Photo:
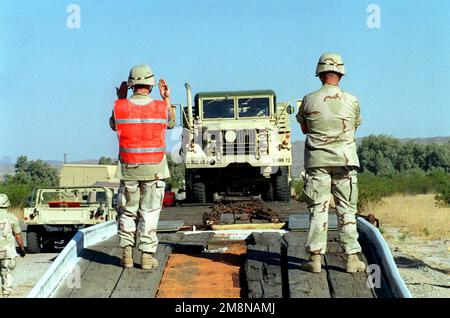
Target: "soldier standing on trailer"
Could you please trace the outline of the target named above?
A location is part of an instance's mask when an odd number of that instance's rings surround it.
[[[129,75],[128,82],[122,82],[120,88],[116,88],[118,99],[115,103],[112,117],[110,119],[110,126],[117,134],[119,142],[119,159],[116,177],[121,180],[118,199],[119,229],[120,245],[123,249],[122,266],[126,268],[133,267],[133,247],[137,245],[142,254],[141,263],[141,269],[150,269],[159,265],[154,256],[158,243],[156,232],[165,190],[165,179],[170,177],[165,150],[165,139],[166,129],[174,128],[175,120],[175,107],[170,104],[170,90],[166,82],[161,79],[158,86],[162,100],[154,100],[149,96],[156,83],[153,72],[148,65],[140,65],[132,68]],[[133,95],[127,100],[127,89],[133,89]]]
[[[302,265],[303,269],[316,273],[320,273],[322,256],[326,253],[329,202],[333,195],[336,202],[340,240],[347,257],[346,271],[352,273],[365,270],[365,265],[356,254],[361,252],[361,247],[358,241],[357,225],[355,215],[357,211],[358,190],[357,185],[357,170],[359,162],[356,150],[356,141],[355,134],[357,127],[361,124],[360,109],[357,98],[341,89],[339,85],[341,79],[345,74],[343,59],[339,54],[331,53],[325,53],[320,57],[316,70],[316,75],[321,81],[323,85],[320,89],[304,97],[297,116],[303,133],[306,134],[305,149],[305,160],[306,178],[303,192],[307,201],[310,218],[310,226],[306,246],[307,251],[310,255],[310,259]]]

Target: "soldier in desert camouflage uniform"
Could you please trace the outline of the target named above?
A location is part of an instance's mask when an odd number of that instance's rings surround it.
[[[7,208],[11,205],[6,194],[0,194],[0,268],[1,274],[0,278],[2,287],[3,296],[9,296],[12,291],[12,272],[16,265],[16,260],[17,254],[15,244],[17,241],[20,251],[20,256],[24,258],[25,254],[23,240],[21,234],[21,229],[18,220],[16,216],[8,212]]]
[[[150,269],[157,266],[158,262],[154,256],[158,243],[156,232],[165,190],[165,179],[170,177],[166,156],[163,154],[159,162],[131,164],[123,160],[121,152],[116,175],[121,181],[118,198],[119,228],[120,245],[123,249],[122,263],[123,267],[133,267],[132,249],[136,244],[142,253],[141,262],[142,269]],[[133,95],[128,99],[134,106],[134,119],[128,119],[129,125],[135,125],[137,121],[144,123],[147,119],[141,119],[142,112],[136,111],[136,107],[152,107],[154,101],[149,95],[156,83],[151,67],[147,65],[138,65],[131,69],[128,82],[123,82],[117,90],[118,100],[127,99],[127,89],[133,89]],[[176,120],[175,107],[170,101],[170,90],[165,80],[160,80],[158,86],[163,101],[167,108],[168,117],[167,122],[167,129],[173,128]],[[117,127],[119,122],[114,111],[110,119],[110,127],[120,135],[121,131]],[[136,134],[133,138],[138,140],[148,138],[145,134],[144,126],[139,130],[135,130]],[[156,127],[152,133],[159,138],[165,138],[165,129]],[[134,152],[147,151],[141,148],[132,150]]]
[[[305,145],[305,160],[306,178],[303,192],[307,202],[310,215],[310,225],[306,247],[307,251],[310,255],[310,260],[302,265],[303,269],[317,273],[321,271],[321,257],[326,251],[329,201],[334,195],[338,217],[338,227],[340,235],[340,239],[347,257],[347,272],[357,272],[365,269],[365,264],[359,260],[357,253],[361,252],[361,248],[358,242],[358,235],[355,216],[357,209],[358,190],[357,185],[357,170],[359,163],[356,151],[355,131],[361,123],[360,110],[357,98],[341,89],[338,82],[345,74],[344,64],[341,55],[332,53],[326,53],[321,56],[315,73],[320,79],[323,85],[320,89],[305,96],[298,112],[297,119],[301,126],[303,133],[307,135]]]

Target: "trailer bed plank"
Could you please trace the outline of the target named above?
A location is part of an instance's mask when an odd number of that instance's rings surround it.
[[[120,261],[122,254],[122,248],[118,247],[112,247],[110,252],[106,253],[99,251],[96,254],[81,277],[81,288],[73,290],[69,297],[72,298],[108,298],[112,293],[123,271]]]
[[[135,265],[135,267],[124,269],[122,276],[121,276],[117,285],[110,298],[154,298],[158,290],[159,286],[165,267],[173,249],[171,246],[163,245],[159,245],[155,257],[158,261],[158,267],[150,270],[143,270]],[[134,255],[140,255],[140,253],[135,252]],[[137,263],[136,258],[135,259],[135,263]]]
[[[245,267],[246,278],[249,298],[279,298],[283,297],[281,261],[281,235],[278,233],[269,233],[253,233],[250,240],[254,240],[247,247],[247,257]]]
[[[353,274],[345,272],[346,263],[345,259],[345,255],[339,242],[336,239],[338,234],[331,235],[331,240],[328,244],[327,251],[325,255],[325,259],[328,276],[331,298],[373,298],[374,296],[371,288],[367,287],[367,276],[365,272],[360,272]]]
[[[307,238],[307,232],[291,232],[284,235],[284,239],[286,243],[287,257],[287,270],[289,294],[290,298],[331,298],[327,278],[327,272],[323,268],[320,274],[308,272],[300,269],[300,265],[309,258],[309,254],[306,253],[305,246]],[[323,260],[321,265],[324,265]]]
[[[68,298],[76,286],[75,278],[78,273],[81,277],[98,251],[90,249],[83,249],[81,256],[76,265],[79,268],[74,268],[74,270],[69,273],[62,281],[51,297],[56,298]],[[101,248],[101,251],[108,254],[112,247]]]

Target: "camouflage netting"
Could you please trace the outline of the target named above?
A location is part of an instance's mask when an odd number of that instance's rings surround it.
[[[251,223],[256,220],[271,223],[283,223],[277,212],[268,207],[262,201],[253,200],[249,201],[228,203],[218,203],[210,206],[211,212],[205,212],[203,216],[203,221],[205,225],[220,224],[223,217],[226,214],[234,216],[234,221],[240,223]]]

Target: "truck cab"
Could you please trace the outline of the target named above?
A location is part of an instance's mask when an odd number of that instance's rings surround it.
[[[215,198],[223,196],[259,196],[268,201],[290,201],[290,168],[292,164],[289,115],[293,112],[292,106],[287,103],[278,103],[275,92],[271,90],[201,92],[196,94],[193,105],[189,84],[187,84],[188,105],[185,109],[184,124],[184,129],[181,154],[186,166],[186,189],[188,198],[195,203],[213,202]]]

